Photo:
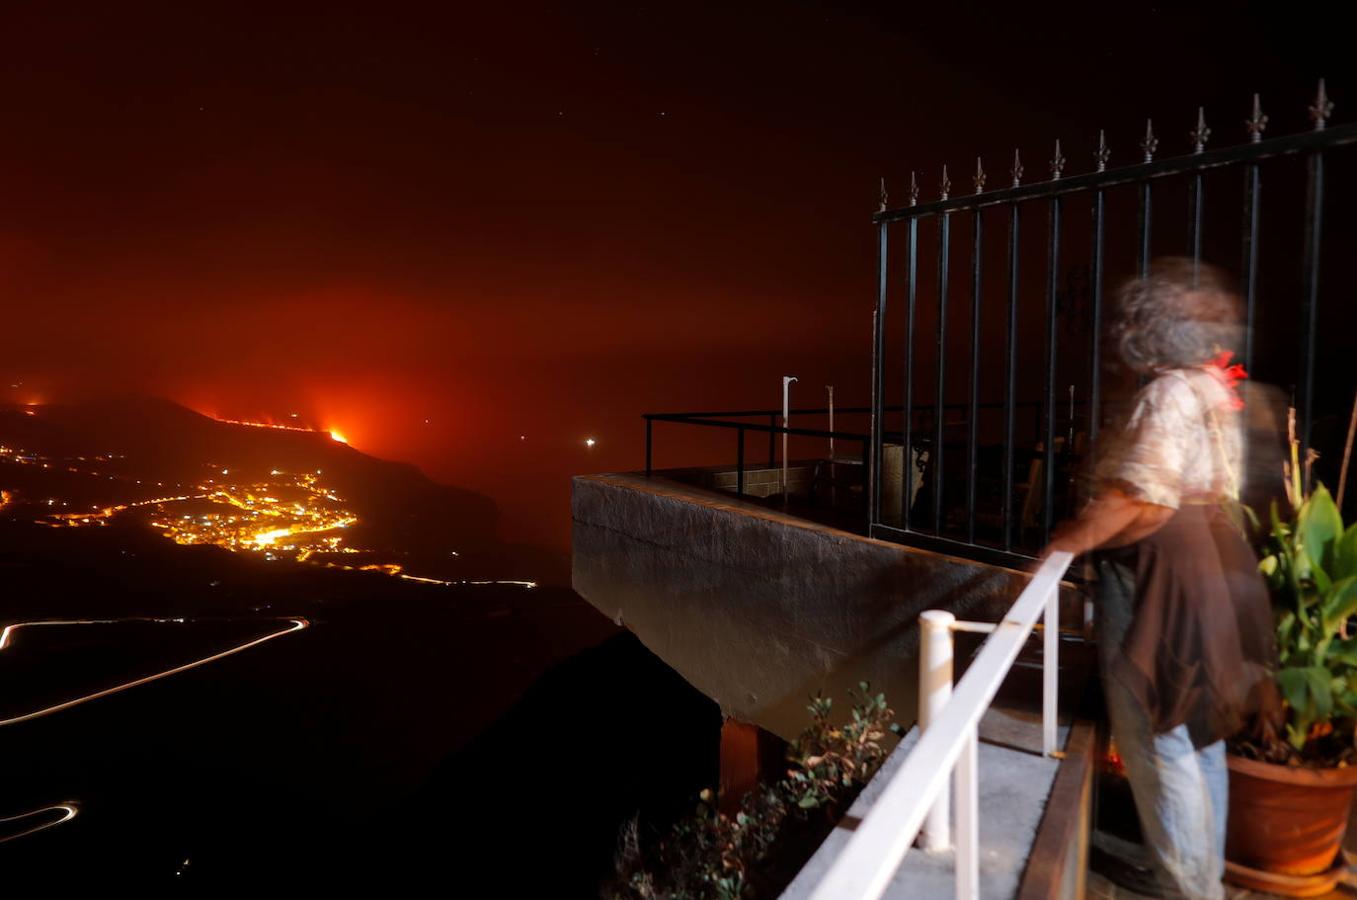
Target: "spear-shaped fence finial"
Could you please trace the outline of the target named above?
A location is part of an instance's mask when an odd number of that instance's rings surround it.
[[[1020,185],[1024,170],[1023,166],[1020,159],[1020,154],[1019,149],[1015,148],[1012,167],[1010,171],[1012,178],[1012,187],[1016,188]]]
[[[1251,117],[1245,122],[1251,143],[1259,143],[1262,139],[1262,134],[1268,124],[1268,117],[1262,113],[1259,93],[1254,93]]]
[[[940,182],[940,199],[945,200],[949,199],[951,184],[948,174],[946,164],[943,164],[942,170],[942,174]]]
[[[1308,111],[1315,131],[1323,130],[1326,126],[1328,119],[1335,105],[1329,99],[1326,91],[1325,80],[1320,77],[1314,103],[1310,106]]]
[[[1094,154],[1095,163],[1097,172],[1104,172],[1110,157],[1110,149],[1106,142],[1104,130],[1100,129],[1099,134],[1099,142]]]
[[[1139,145],[1144,155],[1143,160],[1147,163],[1151,162],[1158,145],[1158,139],[1153,135],[1152,120],[1147,117],[1147,122],[1145,136]]]
[[[908,194],[909,206],[913,206],[917,205],[919,190],[915,172],[911,170],[910,177],[910,184]]]
[[[1196,127],[1188,134],[1193,143],[1193,152],[1199,154],[1203,152],[1206,144],[1209,141],[1211,132],[1205,121],[1204,112],[1204,107],[1199,107]]]
[[[1060,140],[1056,138],[1053,158],[1050,161],[1050,171],[1052,180],[1059,180],[1063,171],[1066,161],[1062,154]]]
[[[888,207],[888,195],[884,175],[880,179],[879,207],[879,211],[885,211]]]
[[[977,155],[977,162],[975,175],[973,177],[974,192],[977,194],[982,194],[986,180],[986,174],[983,170],[981,157]]]

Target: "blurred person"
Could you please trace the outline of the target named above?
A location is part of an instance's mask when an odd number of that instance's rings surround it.
[[[1240,731],[1251,713],[1276,707],[1270,679],[1275,660],[1269,599],[1238,517],[1244,449],[1239,383],[1246,373],[1230,360],[1241,336],[1237,300],[1220,271],[1187,259],[1164,259],[1122,287],[1113,331],[1121,360],[1145,382],[1133,400],[1125,426],[1115,431],[1095,468],[1093,497],[1080,514],[1057,530],[1046,552],[1095,553],[1098,654],[1112,734],[1121,754],[1156,875],[1171,896],[1222,898],[1228,783],[1224,739]]]

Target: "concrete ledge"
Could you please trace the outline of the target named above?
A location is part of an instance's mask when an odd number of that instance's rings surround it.
[[[1066,755],[1056,775],[1017,895],[1018,900],[1077,900],[1086,896],[1089,845],[1092,831],[1093,786],[1098,742],[1094,722],[1079,719],[1074,724],[1065,748]]]
[[[949,610],[964,618],[994,622],[1006,611],[1029,578],[1026,574],[866,538],[695,487],[640,475],[589,475],[573,479],[573,587],[594,606],[638,635],[642,642],[702,692],[717,701],[727,716],[759,725],[789,740],[808,722],[807,698],[821,691],[846,704],[846,689],[864,680],[885,693],[903,723],[914,721],[919,612],[932,608]],[[1072,591],[1064,603],[1073,616],[1079,607]]]

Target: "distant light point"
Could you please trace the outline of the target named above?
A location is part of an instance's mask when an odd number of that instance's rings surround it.
[[[595,446],[597,442],[594,438],[590,437],[586,438],[584,442],[586,447],[591,448]]]

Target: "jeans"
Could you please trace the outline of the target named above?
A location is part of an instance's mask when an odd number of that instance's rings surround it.
[[[1110,674],[1132,619],[1135,600],[1134,572],[1119,562],[1105,558],[1099,562],[1098,654],[1112,734],[1123,760],[1154,870],[1169,896],[1203,900],[1223,899],[1224,849],[1229,786],[1223,740],[1196,750],[1184,724],[1158,735],[1152,735],[1147,714],[1128,689]]]

